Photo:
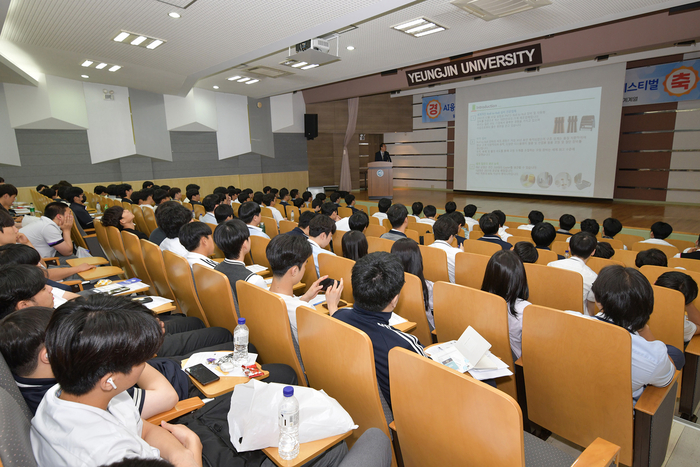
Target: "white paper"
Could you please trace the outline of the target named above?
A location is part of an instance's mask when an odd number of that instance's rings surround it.
[[[474,369],[468,370],[471,376],[478,380],[482,380],[493,379],[506,376],[509,376],[513,374],[508,368],[508,365],[501,360],[490,352],[488,352],[486,356],[496,367],[495,369],[483,370]]]
[[[309,301],[309,302],[313,307],[326,301],[326,299],[325,294],[323,294],[319,293],[318,295]]]
[[[246,268],[247,269],[252,272],[257,274],[258,273],[264,271],[266,271],[268,268],[264,266],[256,264],[252,264],[254,265],[247,265]]]
[[[455,345],[457,348],[467,360],[475,365],[487,353],[491,346],[491,344],[487,341],[473,328],[470,325],[463,333]]]
[[[398,315],[394,313],[393,312],[389,320],[389,325],[391,326],[395,326],[399,324],[407,322],[407,320]]]
[[[118,282],[99,287],[95,287],[93,290],[99,293],[104,293],[120,288],[124,287],[128,287],[130,289],[116,295],[123,295],[133,293],[133,291],[142,290],[149,287],[147,284],[141,281],[128,284]]]
[[[456,342],[453,340],[425,349],[425,352],[434,360],[444,365],[463,373],[473,368],[473,364],[468,361],[459,351],[455,346]]]
[[[173,302],[173,300],[162,297],[156,296],[149,296],[151,297],[153,301],[144,304],[147,308],[151,309]]]
[[[227,373],[220,371],[218,365],[206,361],[210,358],[218,359],[233,352],[227,351],[217,351],[215,352],[202,352],[193,354],[188,360],[182,369],[185,370],[198,364],[202,364],[210,370],[220,377],[225,377],[229,376],[236,377],[242,377],[246,375],[240,366],[236,368],[231,372]],[[246,365],[250,365],[255,363],[258,355],[254,353],[249,353]]]

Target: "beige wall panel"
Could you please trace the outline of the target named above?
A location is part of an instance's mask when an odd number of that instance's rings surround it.
[[[404,167],[408,166],[415,167],[447,167],[448,161],[448,156],[444,155],[422,156],[405,156],[393,155],[392,160],[395,167]]]
[[[444,142],[416,143],[399,143],[386,145],[390,154],[434,154],[439,155],[447,153],[447,143],[443,141]]]
[[[384,142],[388,143],[409,142],[426,142],[443,141],[447,140],[447,128],[441,128],[439,129],[432,129],[409,132],[386,133],[384,136]]]
[[[666,199],[667,202],[686,203],[693,203],[697,204],[700,203],[700,192],[676,191],[668,191]]]
[[[446,182],[438,181],[431,181],[409,180],[398,180],[394,179],[394,187],[409,187],[416,188],[439,189],[446,189]],[[418,195],[417,200],[420,198]]]

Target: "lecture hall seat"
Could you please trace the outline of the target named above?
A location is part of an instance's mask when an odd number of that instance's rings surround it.
[[[200,302],[194,284],[193,273],[187,260],[183,257],[169,251],[163,251],[163,258],[169,283],[179,305],[185,315],[198,318],[203,322],[205,326],[209,327],[209,322]]]
[[[141,281],[149,285],[150,289],[154,291],[156,290],[154,284],[149,275],[145,262],[139,239],[135,234],[122,230],[121,233],[122,240],[126,254],[126,256],[135,274]]]
[[[343,290],[340,298],[349,304],[354,302],[351,276],[355,261],[339,256],[324,254],[318,255],[319,269],[322,276],[327,275],[328,277],[337,281],[343,278]]]

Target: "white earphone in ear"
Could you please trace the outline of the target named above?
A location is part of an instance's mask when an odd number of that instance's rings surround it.
[[[116,391],[117,387],[112,378],[108,378],[107,383],[109,383]]]

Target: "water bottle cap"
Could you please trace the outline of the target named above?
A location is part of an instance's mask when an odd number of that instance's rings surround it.
[[[240,325],[244,325],[246,323],[246,319],[244,318],[238,318],[238,324]]]
[[[286,386],[285,388],[284,386],[283,393],[284,397],[290,397],[294,395],[294,387],[292,386]]]

